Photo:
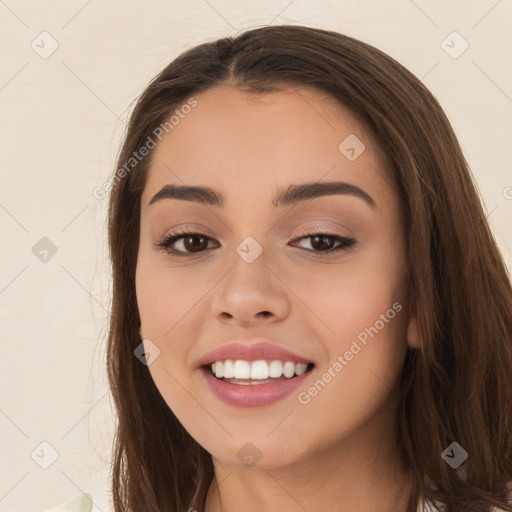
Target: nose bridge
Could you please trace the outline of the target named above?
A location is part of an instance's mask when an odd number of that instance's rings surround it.
[[[237,220],[230,227],[232,232],[230,236],[234,247],[233,263],[239,263],[243,262],[247,265],[252,265],[256,262],[267,261],[270,248],[270,242],[272,235],[272,229],[273,219],[262,206],[262,200],[256,201],[247,202],[237,201],[233,205],[232,212],[235,212],[233,218]],[[258,265],[258,268],[263,268]]]
[[[251,235],[243,238],[237,246],[229,262],[230,269],[225,276],[220,292],[216,297],[214,308],[216,315],[227,315],[243,322],[247,322],[254,318],[260,313],[270,314],[277,317],[282,317],[286,312],[288,302],[279,281],[271,270],[272,264],[269,260],[270,250],[263,246],[263,236],[259,235],[261,242]]]
[[[262,239],[262,235],[258,236],[257,240],[255,236],[249,235],[244,237],[241,241],[235,248],[230,262],[233,267],[227,278],[232,285],[251,288],[250,294],[259,293],[259,289],[268,288],[269,282],[268,256],[270,251],[267,244]]]

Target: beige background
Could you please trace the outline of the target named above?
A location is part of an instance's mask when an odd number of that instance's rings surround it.
[[[290,0],[228,2],[219,0],[121,2],[93,0],[42,2],[0,0],[1,65],[0,76],[0,164],[1,172],[0,205],[1,246],[0,301],[2,356],[0,360],[0,511],[40,511],[88,491],[94,494],[97,507],[106,512],[113,419],[104,369],[104,351],[110,288],[105,237],[106,200],[95,200],[91,190],[105,182],[111,172],[127,118],[134,100],[153,76],[182,51],[202,42],[261,25],[291,23],[336,30],[369,42],[391,55],[422,79],[447,111],[480,187],[488,217],[510,271],[512,264],[510,219],[512,212],[512,67],[510,63],[512,0],[497,1],[353,0],[334,1]],[[31,249],[46,236],[58,250],[43,263]],[[441,43],[455,30],[461,35],[447,39],[452,55],[461,52],[466,40],[470,47],[456,59],[448,54]],[[59,456],[46,470],[39,466],[51,463],[54,449]],[[46,250],[43,240],[35,252]]]

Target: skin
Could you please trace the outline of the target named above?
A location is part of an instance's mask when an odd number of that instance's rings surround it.
[[[403,220],[396,191],[387,173],[387,161],[375,142],[353,115],[329,97],[311,88],[289,88],[266,94],[248,94],[227,83],[196,95],[198,105],[174,127],[154,149],[147,182],[142,195],[140,238],[136,276],[137,299],[141,318],[141,339],[150,339],[161,351],[148,368],[163,398],[189,433],[213,456],[215,475],[206,500],[206,512],[245,510],[264,512],[273,510],[404,511],[413,477],[400,466],[395,439],[398,379],[407,349],[417,347],[416,326],[407,309],[406,256]],[[222,403],[209,391],[197,366],[201,356],[237,337],[263,336],[316,364],[301,390],[306,391],[347,351],[360,332],[373,325],[396,301],[403,307],[307,405],[299,402],[296,392],[270,406],[241,409]],[[344,195],[319,197],[294,206],[275,208],[270,203],[277,190],[292,184],[322,181],[345,181],[360,187],[376,201],[373,209],[359,197]],[[164,184],[209,185],[227,198],[225,209],[170,198],[147,205]],[[193,253],[199,243],[184,245],[183,237],[172,246],[193,256],[174,258],[153,245],[180,225],[208,236],[208,249]],[[357,240],[351,250],[321,255],[322,247],[298,231],[320,227]],[[250,235],[262,246],[263,253],[250,265],[236,253],[236,247]],[[367,147],[355,161],[349,161],[337,147],[350,134],[355,134]],[[262,456],[253,467],[246,467],[236,454],[250,441]]]

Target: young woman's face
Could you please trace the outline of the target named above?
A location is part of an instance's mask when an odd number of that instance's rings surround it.
[[[154,150],[142,202],[136,285],[143,343],[149,354],[149,371],[165,401],[188,432],[220,462],[269,468],[289,464],[347,444],[358,436],[377,439],[392,424],[399,376],[407,348],[408,323],[405,240],[398,198],[385,171],[385,159],[374,142],[346,110],[324,95],[309,89],[288,89],[263,95],[250,94],[230,87],[216,87],[195,96],[198,105],[182,111],[179,120]],[[178,199],[169,189],[155,197],[167,185],[178,187],[209,187],[211,193],[190,193]],[[182,255],[177,258],[158,245],[165,237],[190,232],[199,234],[171,240],[167,246]],[[300,186],[322,186],[337,182],[342,183],[328,191]],[[211,362],[220,378],[211,374]]]

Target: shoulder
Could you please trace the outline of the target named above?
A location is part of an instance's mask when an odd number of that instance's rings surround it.
[[[96,498],[90,493],[83,493],[78,496],[56,506],[46,510],[43,512],[100,512],[98,511],[107,512],[113,512],[113,509],[102,500],[101,508]]]

